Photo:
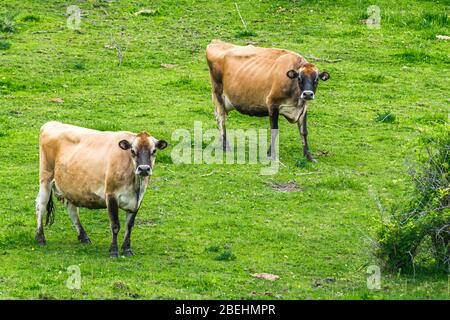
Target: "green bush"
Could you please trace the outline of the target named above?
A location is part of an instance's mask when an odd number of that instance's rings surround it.
[[[251,30],[250,30],[244,29],[246,30],[240,30],[236,33],[236,37],[241,38],[243,38],[257,36],[257,33]]]
[[[394,114],[390,111],[385,111],[383,112],[379,112],[375,118],[375,121],[385,123],[391,123],[395,122],[396,118],[395,114]]]
[[[16,15],[12,13],[8,12],[1,12],[0,15],[0,32],[7,32],[12,33],[16,31],[16,20],[15,22]]]
[[[11,46],[12,45],[8,42],[3,40],[0,40],[0,50],[6,50],[10,48]]]
[[[383,222],[378,232],[378,255],[391,269],[407,269],[413,267],[415,257],[418,253],[421,244],[425,237],[430,236],[433,244],[433,251],[429,253],[434,255],[439,266],[450,270],[450,182],[449,178],[450,158],[450,126],[446,123],[435,132],[423,134],[420,139],[419,158],[416,165],[408,170],[414,182],[414,191],[409,201],[399,209],[393,210],[388,220]]]

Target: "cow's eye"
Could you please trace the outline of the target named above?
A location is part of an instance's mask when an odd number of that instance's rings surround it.
[[[156,154],[156,150],[155,148],[152,152],[152,155],[155,155]]]
[[[131,150],[132,156],[135,157],[136,157],[136,152],[133,150]]]

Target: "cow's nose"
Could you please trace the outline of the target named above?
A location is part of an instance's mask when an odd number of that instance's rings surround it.
[[[136,174],[144,176],[148,176],[152,174],[152,171],[150,166],[148,165],[139,165],[136,170]]]
[[[314,92],[310,90],[306,90],[302,92],[301,97],[302,99],[306,100],[310,100],[314,99]]]

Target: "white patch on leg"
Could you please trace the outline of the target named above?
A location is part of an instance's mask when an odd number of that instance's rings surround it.
[[[37,229],[39,230],[43,228],[43,221],[47,206],[50,197],[51,189],[51,185],[45,185],[41,184],[40,189],[38,195],[36,199],[36,209]]]
[[[78,207],[69,202],[68,201],[67,206],[68,212],[71,219],[74,225],[78,235],[79,235],[81,230],[80,228],[80,224]]]

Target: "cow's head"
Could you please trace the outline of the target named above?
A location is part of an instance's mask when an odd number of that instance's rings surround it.
[[[119,143],[119,147],[124,150],[131,152],[131,157],[134,164],[135,174],[141,176],[148,176],[152,174],[152,169],[153,169],[156,157],[156,150],[161,150],[166,148],[168,144],[165,140],[158,140],[145,132],[140,132],[132,141],[126,140],[121,140]]]
[[[307,63],[301,67],[298,71],[294,70],[290,70],[287,72],[287,76],[292,79],[298,79],[301,94],[300,98],[306,100],[311,100],[315,98],[315,93],[319,80],[327,81],[330,77],[329,73],[325,71],[320,73],[317,68],[313,64]]]

